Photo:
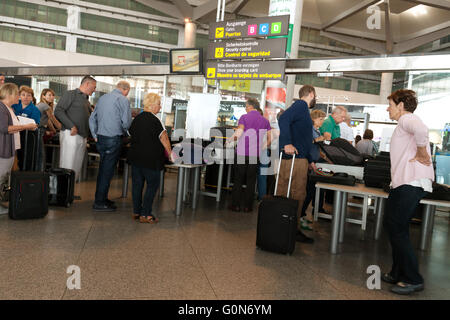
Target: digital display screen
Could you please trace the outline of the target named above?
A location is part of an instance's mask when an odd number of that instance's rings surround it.
[[[180,74],[195,74],[202,73],[202,64],[203,66],[202,57],[202,49],[193,48],[195,49],[170,49],[170,72]]]

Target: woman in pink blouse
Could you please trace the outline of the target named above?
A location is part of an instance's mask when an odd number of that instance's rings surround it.
[[[390,272],[382,275],[382,280],[396,285],[390,289],[394,293],[407,295],[424,289],[424,281],[419,272],[418,261],[409,237],[409,225],[422,197],[428,192],[432,192],[432,182],[434,178],[434,172],[432,164],[428,134],[428,129],[419,117],[413,114],[417,106],[417,99],[414,91],[402,89],[394,92],[388,97],[389,103],[388,111],[391,119],[399,122],[392,136],[390,146],[391,174],[391,188],[387,202],[384,221],[389,237],[392,248],[393,264]]]

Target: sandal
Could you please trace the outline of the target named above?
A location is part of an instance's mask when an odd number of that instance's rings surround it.
[[[140,218],[139,219],[141,223],[147,223],[154,224],[158,222],[159,220],[156,218],[152,216],[140,216]]]
[[[140,214],[132,214],[132,219],[136,221],[140,219]]]

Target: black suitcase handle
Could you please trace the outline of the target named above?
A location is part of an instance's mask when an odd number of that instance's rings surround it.
[[[288,185],[287,198],[288,198],[290,194],[290,190],[292,178],[293,169],[295,161],[295,156],[296,154],[294,152],[293,157],[290,172],[289,182]],[[276,196],[276,195],[278,184],[280,170],[282,158],[283,150],[280,153],[280,157],[278,166],[276,182],[275,185],[274,196]]]

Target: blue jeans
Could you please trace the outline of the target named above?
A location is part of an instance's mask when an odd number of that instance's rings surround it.
[[[152,216],[152,204],[155,196],[160,184],[160,175],[161,171],[153,169],[139,167],[132,164],[132,189],[133,207],[134,213],[143,216]],[[147,182],[147,185],[143,201],[142,200],[142,194],[145,182]]]
[[[261,169],[264,168],[268,168],[269,166],[269,164],[264,164],[260,163],[258,167],[257,186],[258,184],[258,200],[262,200],[262,199],[267,193],[267,175],[262,175],[261,173]]]
[[[114,175],[115,169],[118,162],[122,144],[120,136],[110,137],[98,135],[98,140],[96,145],[97,149],[100,155],[100,160],[95,197],[95,204],[101,206],[106,204],[109,189],[111,180]]]
[[[419,272],[419,266],[409,234],[410,222],[416,210],[420,200],[424,197],[425,193],[422,188],[406,185],[403,185],[391,190],[386,204],[384,225],[387,230],[392,249],[393,265],[392,264],[391,276],[400,281],[415,285],[423,283],[423,279]]]
[[[257,181],[258,191],[258,200],[262,200],[262,199],[267,193],[267,179],[268,175],[263,175],[261,174],[262,170],[262,168],[269,168],[270,162],[270,160],[267,164],[262,162],[267,162],[270,158],[270,154],[268,149],[261,151],[266,154],[261,154],[261,158],[259,162],[258,171]]]

